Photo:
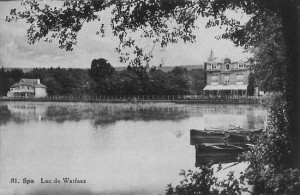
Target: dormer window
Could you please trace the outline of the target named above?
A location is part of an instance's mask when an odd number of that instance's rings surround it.
[[[240,63],[236,62],[234,64],[234,69],[238,69],[239,68],[239,64]]]
[[[222,65],[222,63],[217,63],[217,68],[220,69],[221,69]]]
[[[216,69],[217,68],[216,64],[212,64],[212,69]]]
[[[237,66],[241,69],[244,68],[244,63],[239,63],[239,66]]]
[[[225,69],[228,70],[229,70],[229,66],[230,68],[229,63],[228,63],[226,64],[225,65]]]
[[[207,70],[211,70],[211,64],[209,62],[206,66]]]

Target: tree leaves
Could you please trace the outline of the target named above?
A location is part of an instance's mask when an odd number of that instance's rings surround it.
[[[185,41],[194,41],[196,36],[192,34],[192,29],[195,28],[194,23],[198,16],[194,12],[198,5],[196,2],[186,0],[178,1],[171,0],[163,1],[150,0],[148,1],[141,1],[137,0],[127,1],[116,0],[112,1],[66,1],[61,8],[46,6],[42,7],[37,1],[32,1],[26,0],[22,3],[27,11],[20,12],[16,12],[16,8],[12,10],[10,16],[5,20],[10,21],[21,19],[25,19],[30,25],[27,34],[29,43],[33,44],[37,41],[43,40],[50,43],[54,40],[58,38],[59,48],[69,51],[73,51],[73,46],[77,44],[77,34],[81,29],[84,23],[90,22],[96,20],[100,20],[98,12],[108,9],[112,9],[113,17],[111,21],[112,30],[114,35],[119,38],[120,44],[118,50],[121,61],[138,70],[140,66],[150,67],[150,60],[153,56],[153,50],[157,42],[163,49],[170,43],[177,43],[179,39]],[[148,42],[147,46],[140,44],[131,35],[134,33],[140,34],[140,40],[145,38]],[[95,33],[104,35],[104,27],[101,23],[101,29]],[[130,57],[127,52],[136,54]],[[175,24],[170,28],[171,24],[170,20]],[[134,51],[129,52],[130,48]]]

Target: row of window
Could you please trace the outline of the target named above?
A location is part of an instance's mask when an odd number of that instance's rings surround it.
[[[237,74],[236,77],[237,82],[243,82],[243,78],[244,78],[243,74]],[[212,75],[212,82],[218,82],[218,77],[220,76],[216,75]],[[224,83],[229,83],[229,79],[230,79],[229,75],[225,75],[224,78]]]
[[[28,86],[18,86],[20,87],[10,88],[11,91],[16,90],[30,90],[30,87]]]
[[[221,68],[223,64],[221,63],[215,63],[211,64],[207,64],[207,70],[220,69],[221,69]],[[236,63],[238,62],[234,63],[234,67],[236,67],[240,69],[245,67],[244,64],[245,63]],[[228,70],[230,69],[230,64],[228,63],[225,64],[225,69]]]

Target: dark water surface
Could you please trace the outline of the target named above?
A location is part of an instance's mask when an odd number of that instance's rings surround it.
[[[177,182],[179,178],[178,174],[181,169],[194,169],[195,163],[195,154],[194,147],[189,145],[189,129],[218,128],[227,128],[231,125],[246,128],[263,128],[267,113],[265,109],[259,106],[247,105],[182,105],[165,103],[147,104],[72,103],[10,102],[0,102],[0,194],[151,194],[164,194],[164,190],[167,184]],[[86,180],[86,183],[64,184],[63,178]],[[34,181],[34,184],[23,184],[23,178]],[[19,184],[11,183],[11,178],[17,178]],[[51,183],[41,183],[41,179],[46,180],[51,180]],[[56,178],[62,183],[53,183]]]

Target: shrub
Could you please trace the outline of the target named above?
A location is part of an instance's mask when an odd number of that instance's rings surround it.
[[[268,101],[267,101],[270,107],[270,116],[271,120],[265,131],[260,134],[257,138],[256,143],[252,150],[243,154],[243,157],[250,162],[250,167],[246,174],[246,176],[254,186],[253,191],[254,194],[298,194],[300,185],[300,173],[299,169],[290,168],[290,164],[292,157],[293,146],[288,130],[287,132],[288,122],[286,112],[286,103],[282,94],[278,93],[269,96]]]
[[[230,172],[227,176],[228,178],[218,182],[218,178],[213,176],[213,168],[209,165],[204,165],[200,167],[199,172],[195,171],[188,170],[188,171],[181,170],[180,174],[178,174],[184,178],[180,182],[180,184],[175,187],[172,186],[172,184],[167,184],[166,195],[239,195],[244,191],[248,191],[248,189],[243,187],[245,178],[243,173],[237,180],[234,176],[234,172]]]
[[[215,182],[213,176],[212,178],[213,171],[210,166],[211,165],[205,165],[207,166],[203,166],[200,168],[200,172],[194,172],[190,170],[186,171],[185,170],[181,170],[180,174],[178,174],[184,178],[180,181],[180,184],[175,187],[176,188],[172,187],[172,184],[168,184],[166,191],[166,195],[188,195],[205,194],[209,194],[210,192],[211,184],[212,186]]]

